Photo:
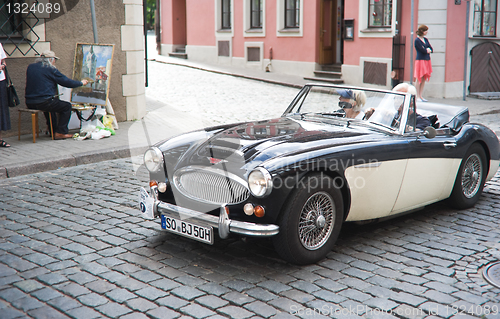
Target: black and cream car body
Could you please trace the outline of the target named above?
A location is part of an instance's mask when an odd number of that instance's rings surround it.
[[[305,85],[280,118],[213,127],[184,134],[156,144],[144,154],[145,165],[150,173],[150,190],[141,189],[141,212],[151,218],[161,218],[161,228],[206,243],[213,243],[214,237],[225,238],[231,235],[271,237],[276,250],[286,261],[299,264],[311,263],[322,259],[333,247],[343,222],[375,220],[420,209],[429,204],[447,199],[451,205],[459,209],[473,206],[479,199],[485,182],[493,177],[499,167],[500,145],[495,133],[483,125],[470,123],[468,108],[428,103],[418,103],[417,112],[434,120],[433,125],[423,130],[415,129],[415,97],[409,94],[373,89],[349,88],[366,95],[365,111],[372,110],[371,116],[360,119],[346,118],[344,110],[339,108],[338,86]]]

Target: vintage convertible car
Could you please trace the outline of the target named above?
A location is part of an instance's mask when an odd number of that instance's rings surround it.
[[[144,153],[144,162],[150,173],[150,190],[140,189],[140,208],[145,217],[161,219],[161,228],[212,245],[216,236],[224,239],[230,235],[272,237],[275,249],[283,259],[296,264],[313,263],[323,258],[332,249],[344,221],[376,220],[419,209],[429,204],[446,199],[456,208],[472,207],[478,200],[485,182],[494,176],[499,166],[500,150],[498,137],[484,125],[469,123],[469,113],[467,108],[429,103],[418,103],[415,111],[415,97],[409,94],[381,90],[309,84],[303,87],[280,118],[214,127],[183,134],[156,144]],[[429,117],[431,125],[422,130],[417,128],[418,114]],[[351,118],[356,103],[363,108],[365,115]],[[340,95],[345,95],[353,97],[346,103],[339,103]]]

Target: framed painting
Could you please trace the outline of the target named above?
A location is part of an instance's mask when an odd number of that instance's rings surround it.
[[[73,89],[71,95],[71,102],[76,103],[86,103],[96,105],[106,105],[108,97],[111,74],[114,45],[110,44],[99,44],[77,43],[76,47],[73,74],[73,79],[81,81],[85,79],[89,82],[87,85]]]

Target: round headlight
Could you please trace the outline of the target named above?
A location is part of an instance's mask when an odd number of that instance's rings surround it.
[[[163,162],[163,155],[161,151],[157,148],[156,147],[152,147],[145,152],[144,157],[144,163],[146,167],[149,172],[157,172],[162,168]]]
[[[272,179],[270,173],[265,169],[261,167],[258,167],[249,174],[248,179],[248,185],[251,193],[256,197],[264,197],[270,194],[273,186]]]

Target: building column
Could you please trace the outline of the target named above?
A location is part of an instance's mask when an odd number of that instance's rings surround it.
[[[122,85],[123,95],[126,99],[126,116],[128,121],[140,119],[146,114],[145,91],[145,66],[144,35],[143,4],[143,0],[123,0],[125,11],[125,24],[121,26],[121,41],[122,49],[126,54],[126,73],[122,77]]]
[[[418,25],[423,24],[429,26],[429,31],[426,37],[433,48],[433,52],[431,55],[431,59],[433,71],[429,83],[426,84],[424,90],[424,96],[433,97],[442,97],[445,95],[446,83],[445,84],[446,48],[447,20],[447,0],[433,0],[431,1],[419,1],[418,12]],[[413,42],[411,45],[414,46]]]

